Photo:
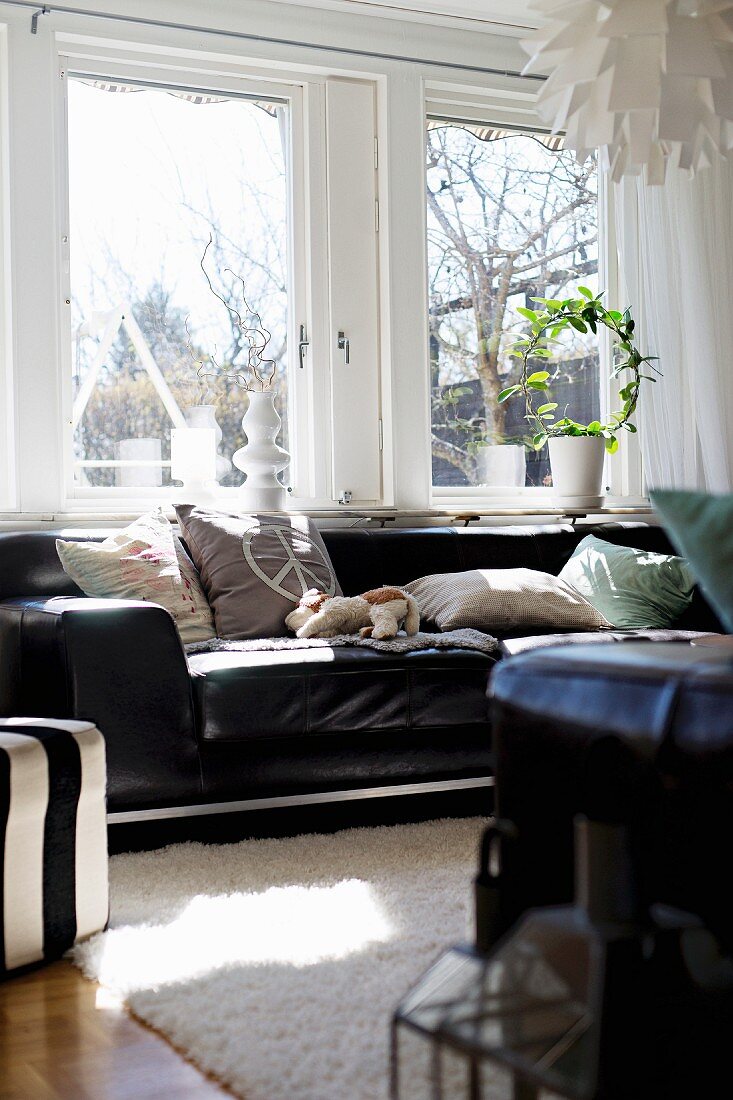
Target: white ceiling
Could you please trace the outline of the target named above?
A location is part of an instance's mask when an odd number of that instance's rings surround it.
[[[536,25],[536,17],[528,11],[531,0],[351,0],[351,2],[363,6],[384,6],[411,11],[455,17],[465,17],[485,21],[524,27]]]
[[[538,25],[538,17],[529,11],[531,0],[278,0],[282,2],[302,4],[306,6],[356,11],[382,17],[424,19],[429,22],[436,22],[446,18],[479,21],[489,30],[492,25],[503,28],[505,33],[521,33],[521,29]]]

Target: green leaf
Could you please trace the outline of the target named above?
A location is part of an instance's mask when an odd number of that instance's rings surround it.
[[[540,382],[528,382],[527,385],[530,389],[537,391],[547,391],[548,387],[546,382]]]
[[[535,450],[540,450],[544,446],[547,439],[546,433],[538,433],[533,436],[532,443]]]
[[[598,434],[602,430],[602,426],[600,422],[596,420],[587,425],[587,430],[589,434]]]
[[[542,405],[537,409],[537,415],[541,416],[547,413],[552,412],[557,408],[558,408],[558,404],[554,402],[550,402]]]
[[[624,425],[625,429],[632,434],[637,434],[637,429],[635,425],[628,421]]]
[[[578,292],[588,299],[593,300],[594,296],[588,288],[584,286],[578,286]]]
[[[606,450],[609,454],[613,454],[617,452],[619,445],[618,441],[615,436],[611,436],[606,439],[605,446]]]
[[[517,307],[517,312],[531,321],[536,323],[537,317],[537,313],[534,311],[525,307]]]
[[[527,383],[539,382],[543,382],[549,379],[550,375],[548,371],[538,371],[530,375],[527,379]]]
[[[572,316],[571,315],[568,319],[573,328],[582,333],[587,333],[587,327],[585,323],[579,318]]]
[[[497,398],[497,403],[502,403],[521,390],[521,385],[514,385],[501,391]]]

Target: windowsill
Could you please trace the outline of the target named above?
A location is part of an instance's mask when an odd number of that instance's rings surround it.
[[[407,523],[414,526],[488,524],[492,519],[502,522],[509,520],[543,523],[589,521],[614,517],[649,520],[654,513],[647,501],[614,501],[599,509],[589,512],[558,508],[547,505],[516,505],[511,507],[500,505],[473,506],[472,502],[464,500],[451,505],[440,503],[425,509],[372,508],[366,509],[335,508],[293,509],[273,515],[307,515],[330,525],[342,522],[347,526],[371,523],[385,525],[403,526]],[[96,511],[22,512],[0,512],[0,530],[72,528],[112,528],[132,522],[145,508],[126,510],[100,509]],[[171,510],[168,517],[175,521],[175,513]]]

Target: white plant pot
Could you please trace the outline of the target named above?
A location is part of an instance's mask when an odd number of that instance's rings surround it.
[[[549,438],[549,452],[553,489],[553,503],[561,507],[581,510],[600,508],[603,504],[602,484],[605,453],[605,439],[601,437],[587,437],[559,436]]]
[[[244,509],[267,511],[283,511],[286,505],[286,491],[276,476],[288,465],[290,455],[275,443],[281,424],[281,419],[274,405],[274,391],[267,390],[262,392],[250,392],[248,409],[241,421],[248,442],[231,457],[234,465],[246,475],[246,480],[240,491],[240,503]]]
[[[524,487],[526,480],[526,453],[523,445],[498,444],[480,447],[476,453],[477,484],[493,487]]]

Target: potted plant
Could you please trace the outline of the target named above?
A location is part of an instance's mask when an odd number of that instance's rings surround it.
[[[594,295],[587,287],[579,286],[580,297],[563,299],[532,298],[541,308],[536,310],[521,307],[517,310],[530,322],[530,332],[516,336],[508,354],[520,359],[522,367],[519,382],[504,389],[498,396],[499,403],[521,396],[525,402],[525,416],[532,433],[532,445],[538,450],[548,443],[556,502],[564,506],[594,509],[602,504],[601,486],[605,451],[612,454],[618,450],[618,431],[637,432],[631,418],[636,410],[641,381],[656,381],[653,375],[641,373],[645,364],[657,374],[662,374],[654,364],[655,357],[643,356],[633,343],[635,323],[628,308],[623,312],[606,309],[601,300],[603,292]],[[570,417],[566,407],[558,420],[556,414],[559,405],[551,399],[551,376],[548,370],[534,370],[535,361],[553,359],[552,347],[565,329],[571,328],[581,333],[597,333],[599,326],[609,329],[613,342],[614,366],[613,375],[625,382],[619,392],[622,407],[603,422],[579,423]]]

